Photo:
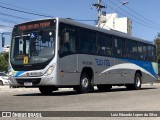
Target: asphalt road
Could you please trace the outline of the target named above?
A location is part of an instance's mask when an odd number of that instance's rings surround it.
[[[125,89],[127,88],[121,87],[114,87],[111,92],[98,92],[98,90],[95,90],[94,92],[86,94],[78,94],[71,89],[61,89],[60,91],[56,92],[49,96],[42,96],[37,88],[21,88],[11,89],[7,86],[0,86],[0,111],[156,111],[160,111],[160,82],[159,84],[151,85],[147,84],[142,86],[142,89],[137,91],[135,90],[129,91]],[[85,119],[89,120],[96,119],[104,119],[119,120],[123,119],[130,120],[149,120],[153,119],[154,120],[160,120],[160,117],[149,117],[151,118],[145,117],[140,118],[134,117],[119,117],[103,117],[99,118],[95,117],[75,117],[71,119]],[[69,120],[72,118],[66,117],[68,118],[60,117],[61,118],[55,117],[57,118],[40,118],[43,119],[62,119]],[[3,118],[3,120],[14,119],[18,120],[21,118]],[[75,114],[74,112],[72,113]]]

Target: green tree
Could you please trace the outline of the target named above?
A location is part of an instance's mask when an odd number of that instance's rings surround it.
[[[8,70],[8,60],[9,56],[8,58],[9,54],[7,53],[2,53],[4,52],[0,53],[0,71],[3,72],[5,71],[6,73]]]

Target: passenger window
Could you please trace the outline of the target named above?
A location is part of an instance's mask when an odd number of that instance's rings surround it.
[[[120,57],[125,57],[125,40],[121,38],[117,37],[118,38],[114,38],[114,49],[115,53],[114,51],[115,55],[115,56]]]
[[[155,56],[156,51],[155,47],[150,45],[148,45],[148,60],[155,61],[156,59],[156,54]]]
[[[147,60],[147,53],[148,55],[147,50],[147,45],[145,44],[143,44],[143,55],[145,60]]]
[[[132,41],[128,40],[126,44],[126,48],[128,55],[126,55],[130,58],[135,59],[139,58],[137,56],[137,42],[136,41]]]
[[[89,31],[88,34],[88,39],[89,45],[88,43],[89,51],[87,52],[95,54],[96,52],[96,32]]]
[[[96,53],[96,32],[91,31],[86,29],[80,29],[79,32],[79,38],[80,36],[79,44],[79,48],[80,52],[85,53],[97,54]]]
[[[143,48],[143,44],[139,42],[138,45],[138,49],[137,56],[138,54],[138,59],[144,59]]]
[[[87,36],[87,30],[83,29],[80,29],[79,32],[79,38],[80,36],[79,43],[79,51],[83,53],[85,53],[89,51],[89,47],[87,46],[89,46]]]
[[[98,36],[97,47],[97,54],[102,55],[106,55],[110,56],[113,55],[112,46],[112,38],[108,35],[103,34],[99,34]]]

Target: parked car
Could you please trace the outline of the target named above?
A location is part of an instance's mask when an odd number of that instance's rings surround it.
[[[10,83],[9,77],[7,76],[8,75],[2,72],[0,72],[0,85],[9,85]]]

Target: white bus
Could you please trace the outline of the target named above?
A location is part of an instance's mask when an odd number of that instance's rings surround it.
[[[11,85],[19,87],[38,87],[42,94],[50,94],[59,88],[70,87],[74,88],[77,92],[82,93],[86,93],[92,90],[95,85],[99,91],[108,91],[115,85],[121,86],[122,85],[126,86],[129,89],[140,89],[142,83],[150,82],[154,82],[157,78],[158,70],[158,66],[156,60],[156,49],[155,45],[151,42],[143,40],[138,38],[132,37],[126,34],[114,31],[110,31],[92,26],[77,22],[72,20],[60,18],[53,19],[47,19],[27,22],[22,24],[15,25],[13,29],[11,43],[10,58],[9,62],[10,66],[9,70],[9,74],[11,77]]]

